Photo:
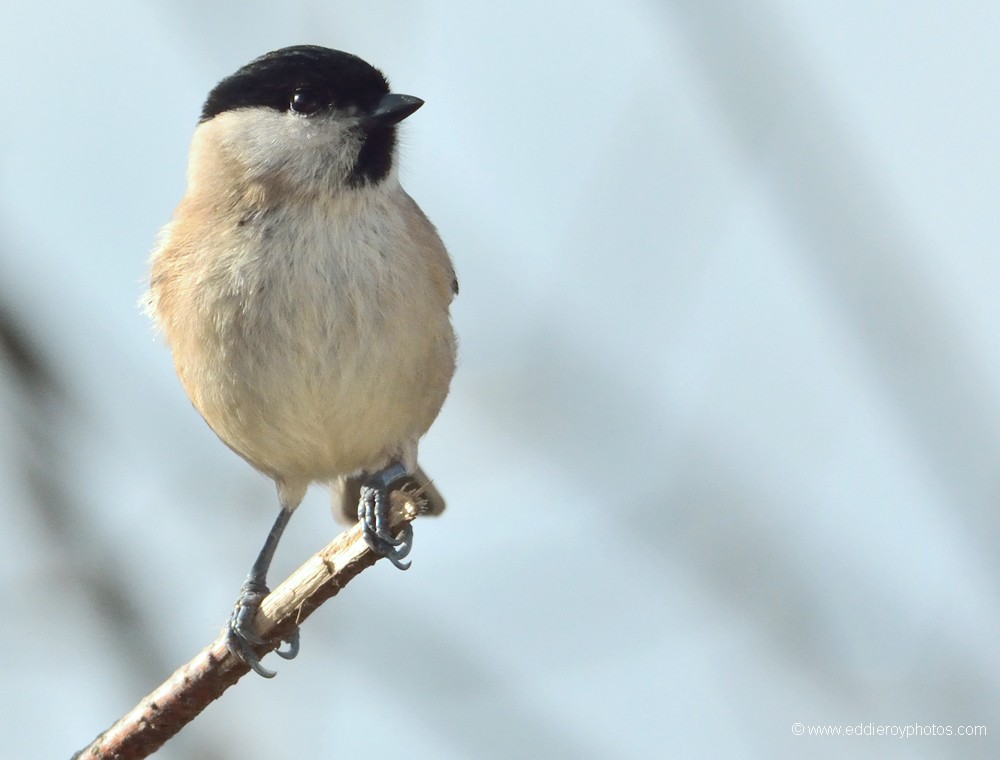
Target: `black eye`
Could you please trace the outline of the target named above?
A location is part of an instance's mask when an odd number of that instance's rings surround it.
[[[322,99],[316,92],[304,89],[300,89],[295,91],[290,101],[290,110],[296,113],[305,114],[311,114],[317,111],[324,105]]]

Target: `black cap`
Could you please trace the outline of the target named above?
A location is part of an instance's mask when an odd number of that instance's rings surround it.
[[[220,82],[210,93],[203,107],[200,120],[206,121],[221,113],[241,108],[262,107],[288,112],[296,91],[306,91],[322,100],[322,105],[343,108],[354,106],[363,111],[373,111],[389,91],[388,82],[381,72],[360,58],[351,54],[318,46],[293,46],[270,52],[254,60]]]

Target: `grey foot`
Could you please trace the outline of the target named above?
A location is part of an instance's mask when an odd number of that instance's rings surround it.
[[[227,645],[232,654],[261,676],[267,678],[273,678],[276,673],[262,666],[254,647],[268,643],[254,632],[253,621],[263,599],[269,592],[264,584],[248,578],[241,588],[240,595],[230,616],[227,627]],[[276,654],[286,659],[293,659],[299,652],[299,631],[296,626],[288,640],[288,650],[275,650]]]
[[[398,569],[407,570],[411,563],[402,561],[411,552],[412,542],[412,525],[405,523],[398,538],[394,537],[390,531],[389,518],[391,504],[389,494],[393,486],[407,477],[407,472],[400,464],[395,463],[369,476],[361,486],[358,513],[359,520],[362,524],[365,541],[373,551],[387,558]]]

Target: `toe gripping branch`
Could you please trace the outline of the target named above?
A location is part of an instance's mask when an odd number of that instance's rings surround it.
[[[404,467],[395,461],[386,467],[369,475],[361,485],[357,519],[362,523],[364,539],[372,550],[388,559],[398,569],[407,570],[411,563],[402,561],[410,553],[412,546],[412,526],[407,522],[401,527],[398,537],[392,534],[390,528],[390,513],[391,503],[389,495],[393,487],[408,479],[409,475]]]
[[[261,603],[270,591],[266,586],[249,575],[241,588],[240,594],[229,620],[227,628],[227,643],[230,651],[259,675],[266,678],[274,678],[275,672],[264,667],[254,648],[270,643],[255,633],[253,622]],[[274,649],[275,653],[285,659],[293,659],[299,653],[299,630],[297,626],[289,635],[287,649]]]

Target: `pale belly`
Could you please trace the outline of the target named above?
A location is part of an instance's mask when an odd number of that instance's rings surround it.
[[[446,310],[415,309],[395,300],[389,306],[370,304],[359,309],[327,300],[319,304],[271,304],[254,319],[236,315],[203,331],[199,360],[177,368],[196,407],[220,438],[255,467],[278,480],[326,481],[335,477],[384,467],[389,460],[415,457],[417,440],[427,431],[443,404],[454,369],[454,339]]]

